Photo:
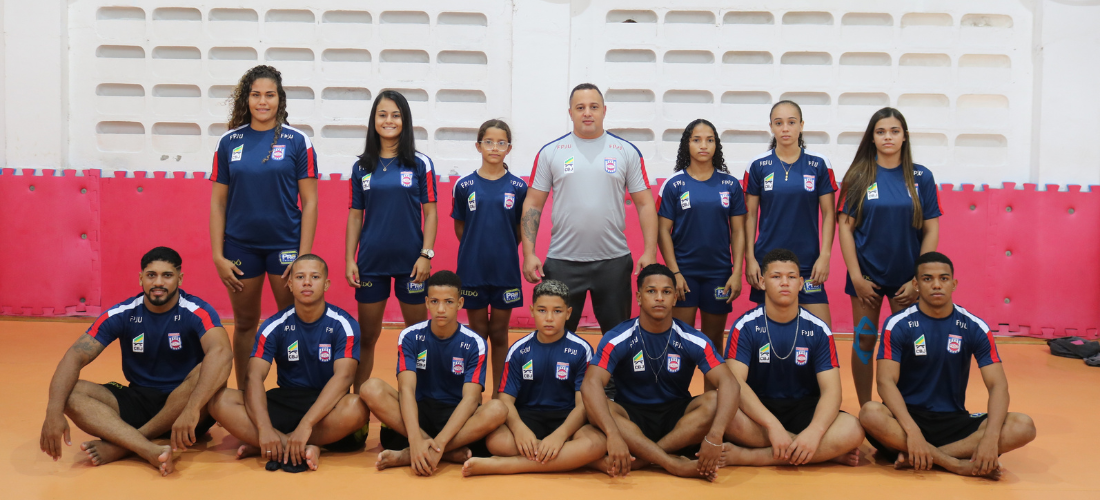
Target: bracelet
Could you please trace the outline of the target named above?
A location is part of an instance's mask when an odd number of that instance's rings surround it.
[[[721,444],[717,444],[710,442],[707,436],[704,436],[704,441],[708,444],[712,445],[713,446],[721,447],[723,445]]]
[[[683,275],[682,274],[682,272],[677,271],[673,273],[674,275],[679,274]]]

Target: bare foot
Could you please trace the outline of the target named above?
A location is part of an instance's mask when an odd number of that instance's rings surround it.
[[[321,451],[319,447],[315,445],[307,445],[305,448],[305,462],[310,470],[318,470],[320,463],[320,457]]]
[[[679,477],[692,478],[703,478],[713,482],[717,477],[716,473],[711,473],[704,475],[698,471],[698,461],[689,459],[685,457],[675,457],[679,458],[666,470],[670,473]]]
[[[406,448],[400,451],[390,450],[383,450],[378,456],[376,463],[376,468],[381,471],[387,468],[407,466],[411,465],[410,449]]]
[[[852,466],[854,467],[859,465],[861,455],[860,450],[857,448],[845,454],[837,457],[831,460],[832,461],[844,465]]]
[[[979,469],[977,464],[965,459],[960,459],[958,469],[950,471],[959,475],[966,476],[972,476],[983,477],[991,480],[998,481],[1001,477],[1002,473],[1002,469],[999,463],[997,465],[989,474],[981,475],[977,474]]]
[[[93,465],[97,466],[116,461],[125,457],[132,452],[124,448],[103,440],[94,440],[82,443],[80,447],[89,457]]]
[[[897,459],[895,460],[894,467],[897,470],[901,470],[914,467],[908,459],[905,453],[898,453]]]
[[[174,472],[173,453],[170,446],[155,446],[156,451],[155,451],[145,458],[154,466],[158,468],[163,476],[166,476]],[[159,450],[159,454],[155,453]]]
[[[465,478],[466,477],[491,473],[482,466],[488,465],[488,461],[492,459],[478,458],[469,458],[463,463],[462,474]]]
[[[472,457],[472,451],[466,447],[462,447],[442,454],[441,459],[454,463],[464,463]]]
[[[251,445],[247,444],[243,444],[238,448],[236,456],[238,460],[254,456],[258,456],[260,453],[260,449]]]
[[[728,442],[724,442],[722,447],[722,451],[721,456],[719,460],[718,467],[721,468],[731,464],[730,458],[731,454],[736,451],[735,447],[732,443]]]

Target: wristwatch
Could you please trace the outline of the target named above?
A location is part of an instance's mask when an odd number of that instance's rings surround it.
[[[429,260],[433,259],[435,252],[431,249],[422,249],[420,253],[420,256],[425,258]]]

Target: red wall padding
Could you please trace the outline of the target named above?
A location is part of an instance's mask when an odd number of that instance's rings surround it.
[[[86,171],[82,177],[70,170],[61,175],[46,169],[42,176],[18,175],[16,170],[3,169],[0,182],[0,314],[35,316],[94,315],[124,298],[139,293],[139,259],[144,252],[157,245],[173,246],[184,257],[184,288],[212,303],[225,318],[232,316],[228,296],[217,277],[210,256],[208,221],[210,182],[202,178],[186,179],[181,171],[174,174],[137,172],[133,178],[101,178],[98,171]],[[1048,337],[1071,335],[1098,338],[1100,314],[1100,186],[1084,192],[1078,185],[1060,193],[1055,185],[1042,192],[1030,183],[1019,189],[1009,182],[1001,189],[941,186],[940,250],[954,259],[960,284],[955,301],[986,320],[1001,334]],[[347,183],[335,175],[319,182],[320,218],[314,251],[327,260],[333,271],[328,300],[354,313],[356,304],[344,277],[344,241],[347,207]],[[446,179],[440,183],[439,224],[434,269],[454,269],[457,247],[450,215],[451,183]],[[831,279],[825,284],[832,301],[833,324],[836,331],[852,331],[850,302],[843,292],[845,268],[837,240],[832,253]],[[635,211],[627,207],[627,236],[636,259],[643,245]],[[549,242],[549,217],[546,213],[538,247],[538,255],[544,255]],[[530,315],[526,309],[513,310],[513,327],[530,326]],[[400,322],[400,311],[394,298],[387,309],[385,321]],[[746,292],[734,304],[735,315],[750,308]],[[270,294],[265,294],[264,315],[275,312]],[[582,325],[596,326],[589,304]],[[530,297],[532,285],[524,284],[525,296]]]

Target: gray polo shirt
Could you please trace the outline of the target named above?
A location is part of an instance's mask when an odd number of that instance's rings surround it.
[[[547,257],[562,260],[587,262],[617,258],[630,253],[625,234],[625,198],[628,194],[650,189],[641,152],[631,142],[606,132],[597,139],[582,139],[571,132],[544,146],[536,156],[530,182],[532,188],[553,194],[551,240]]]

